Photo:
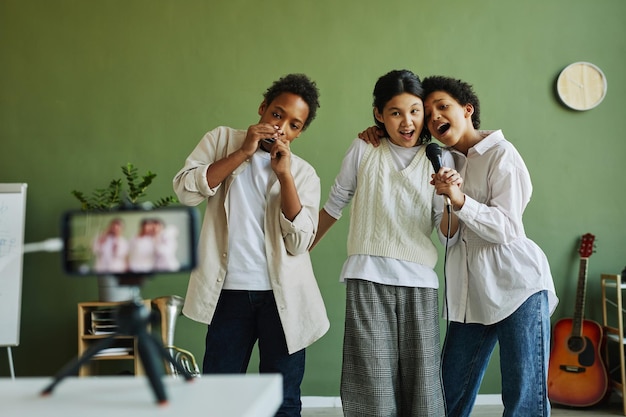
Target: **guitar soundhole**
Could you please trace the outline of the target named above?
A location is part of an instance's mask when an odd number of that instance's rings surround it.
[[[592,342],[589,338],[585,336],[586,337],[570,337],[568,341],[568,348],[574,353],[579,353],[578,361],[581,366],[590,367],[594,364],[595,360],[595,356],[594,347]]]
[[[573,336],[569,338],[568,343],[568,347],[572,352],[577,353],[583,350],[584,348],[585,342],[583,338],[577,336]]]

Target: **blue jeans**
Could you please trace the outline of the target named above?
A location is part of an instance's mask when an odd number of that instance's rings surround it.
[[[550,413],[550,405],[547,395],[547,374],[550,345],[550,326],[547,295],[545,290],[531,296],[510,316],[498,323],[492,325],[470,324],[451,322],[444,343],[442,364],[444,389],[449,417],[461,417],[470,416],[483,377],[496,343],[500,344],[500,366],[502,382],[502,398],[504,406],[504,417],[548,417]]]
[[[222,290],[214,316],[206,334],[206,348],[203,364],[203,374],[246,373],[253,347],[258,340],[260,362],[259,373],[280,373],[283,378],[283,403],[275,416],[299,417],[301,413],[300,386],[303,378],[305,365],[305,349],[289,355],[282,326],[272,291],[254,291]]]

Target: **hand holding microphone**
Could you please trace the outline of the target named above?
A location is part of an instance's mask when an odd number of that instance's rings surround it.
[[[443,165],[442,160],[442,151],[439,145],[435,143],[429,143],[426,148],[426,154],[431,163],[436,175]],[[442,194],[448,213],[451,209],[451,202],[450,197],[446,194]],[[457,185],[461,185],[458,182]]]

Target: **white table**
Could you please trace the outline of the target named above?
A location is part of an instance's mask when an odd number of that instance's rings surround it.
[[[246,375],[203,375],[188,382],[181,378],[164,377],[164,381],[168,402],[164,405],[157,405],[155,397],[147,378],[127,376],[111,376],[80,378],[76,377],[68,377],[56,386],[51,395],[42,396],[40,392],[52,382],[52,378],[0,378],[0,416],[45,417],[120,417],[125,416],[144,417],[199,415],[214,417],[273,417],[282,402],[282,377],[278,375],[268,375],[248,374]]]

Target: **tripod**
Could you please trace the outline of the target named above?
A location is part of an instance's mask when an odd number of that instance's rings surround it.
[[[117,336],[133,336],[137,338],[137,346],[140,359],[158,403],[163,405],[168,401],[162,379],[164,372],[163,360],[168,361],[179,373],[183,375],[186,381],[190,381],[193,377],[189,372],[173,359],[171,355],[164,347],[161,341],[147,331],[147,326],[152,322],[152,315],[145,306],[141,298],[137,295],[134,299],[119,306],[116,315],[117,332],[101,340],[87,349],[82,356],[78,357],[67,364],[54,376],[53,382],[42,391],[42,395],[49,395],[58,384],[66,377],[75,373],[99,352],[113,345]],[[141,282],[142,278],[131,277],[130,282]],[[121,283],[124,278],[120,278]]]

